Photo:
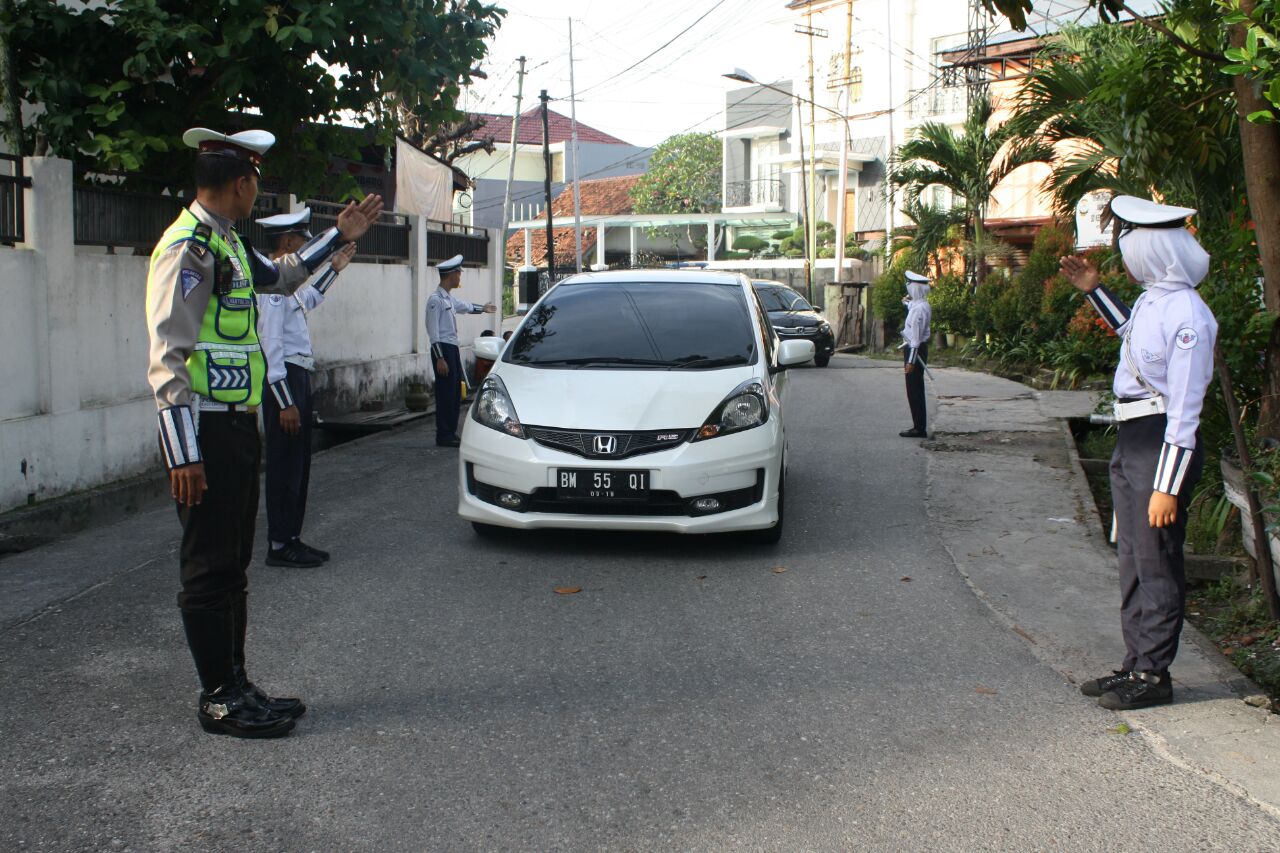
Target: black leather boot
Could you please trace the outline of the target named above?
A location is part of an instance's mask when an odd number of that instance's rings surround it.
[[[247,593],[242,593],[237,596],[235,606],[235,640],[233,670],[237,684],[243,692],[262,706],[278,714],[287,716],[292,719],[297,719],[305,713],[306,707],[300,698],[271,697],[255,685],[248,679],[245,663],[245,643],[247,628]]]
[[[197,716],[199,724],[208,732],[246,738],[272,738],[287,734],[296,724],[293,718],[276,713],[261,705],[238,685],[234,672],[235,640],[235,609],[220,610],[186,610],[182,611],[184,628],[203,689],[199,697]]]

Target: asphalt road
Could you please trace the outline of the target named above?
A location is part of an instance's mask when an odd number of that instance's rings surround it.
[[[292,737],[269,743],[206,736],[193,720],[196,683],[175,610],[177,522],[168,508],[0,563],[0,572],[106,571],[100,583],[0,631],[0,850],[256,849],[261,850],[1280,850],[1280,822],[1225,789],[1161,759],[1138,736],[1108,733],[1115,721],[1042,663],[975,598],[925,519],[925,448],[896,436],[908,421],[898,366],[841,356],[828,368],[795,372],[786,536],[775,550],[715,539],[550,533],[481,542],[455,514],[455,455],[433,445],[431,424],[337,448],[317,458],[307,537],[336,556],[321,570],[252,569],[250,672],[277,693],[304,695],[311,709]]]

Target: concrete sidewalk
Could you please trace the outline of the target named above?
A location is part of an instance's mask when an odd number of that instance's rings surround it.
[[[928,512],[957,568],[977,594],[1040,658],[1075,684],[1110,671],[1122,658],[1115,554],[1109,545],[1064,419],[1086,416],[1094,409],[1094,392],[1037,392],[1015,382],[956,369],[935,369],[931,392],[936,405],[928,469]],[[1261,692],[1223,660],[1212,643],[1188,623],[1173,671],[1176,702],[1173,706],[1117,715],[1167,760],[1198,773],[1280,816],[1280,717],[1242,702],[1243,695]]]

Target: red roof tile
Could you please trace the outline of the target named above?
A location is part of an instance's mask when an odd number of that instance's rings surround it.
[[[495,144],[510,144],[512,116],[488,113],[470,113],[470,117],[482,119],[486,125],[470,138],[493,136]],[[518,140],[520,144],[540,145],[542,141],[541,107],[535,107],[521,114]],[[571,140],[571,119],[550,109],[548,115],[549,142],[554,143]],[[580,122],[578,126],[579,142],[629,145],[629,143]]]
[[[582,215],[620,215],[631,214],[633,210],[629,192],[642,176],[625,176],[581,181],[582,196],[581,211]],[[573,215],[573,187],[569,184],[554,198],[552,204],[553,221],[557,223],[568,222],[568,227],[554,226],[557,266],[572,266],[575,262]],[[544,228],[531,232],[531,260],[535,266],[546,262],[546,233]],[[520,231],[508,239],[506,250],[508,260],[518,263],[524,263],[524,235]],[[596,229],[590,226],[582,231],[582,247],[585,264],[589,253],[594,251],[596,240]]]

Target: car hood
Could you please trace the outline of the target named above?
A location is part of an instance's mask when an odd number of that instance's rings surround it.
[[[756,376],[756,366],[748,366],[702,370],[664,370],[535,368],[501,362],[497,370],[511,397],[518,417],[524,424],[565,429],[631,431],[693,428],[701,425],[716,407],[739,385]]]
[[[775,311],[769,313],[770,324],[776,327],[815,327],[824,322],[821,316],[811,311]]]

